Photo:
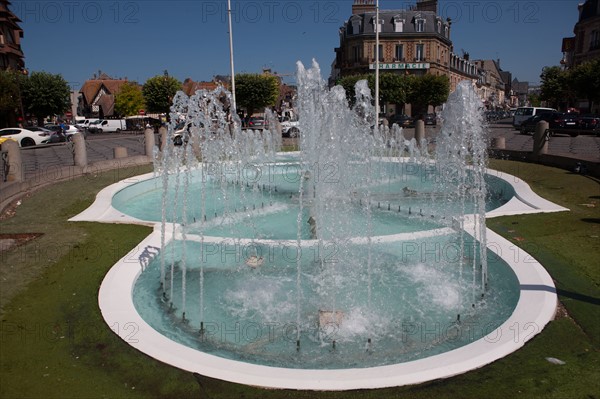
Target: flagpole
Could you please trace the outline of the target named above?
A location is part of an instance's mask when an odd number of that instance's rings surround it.
[[[375,70],[375,129],[378,130],[379,126],[379,65],[379,61],[380,57],[379,52],[379,0],[376,0],[376,15],[375,28],[376,32],[375,65],[376,65]]]
[[[231,10],[231,0],[227,0],[228,23],[229,25],[229,36],[230,58],[231,80],[231,87],[233,112],[236,112],[237,108],[236,103],[235,80],[234,66],[233,43],[232,25]]]

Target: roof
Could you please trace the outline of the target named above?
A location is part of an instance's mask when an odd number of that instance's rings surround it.
[[[409,33],[443,33],[436,30],[438,21],[443,26],[449,26],[449,23],[432,11],[414,10],[384,10],[379,12],[379,18],[383,23],[381,33],[400,33],[404,34]],[[347,34],[374,33],[374,27],[373,22],[376,17],[376,12],[366,12],[352,15],[346,24]],[[422,19],[425,21],[423,32],[417,32],[415,20]],[[361,32],[353,32],[353,22],[360,21],[361,27]],[[396,32],[396,21],[403,21],[403,27],[402,32]]]
[[[107,94],[114,95],[118,93],[123,85],[128,82],[128,80],[114,79],[101,80],[97,79],[93,79],[85,82],[80,91],[82,93],[85,100],[88,104],[92,103],[98,94],[101,88],[104,87]]]

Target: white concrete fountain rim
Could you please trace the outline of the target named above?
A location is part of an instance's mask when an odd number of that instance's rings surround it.
[[[99,292],[99,305],[106,323],[124,340],[133,347],[158,360],[184,370],[215,378],[248,385],[272,388],[310,390],[347,390],[380,388],[413,384],[456,375],[484,366],[517,350],[540,331],[553,318],[557,303],[556,291],[552,279],[543,267],[531,256],[491,230],[487,230],[488,247],[510,266],[518,279],[521,290],[519,300],[513,313],[503,324],[482,338],[470,344],[438,355],[399,364],[366,368],[344,369],[290,369],[258,365],[222,358],[204,353],[173,341],[156,331],[142,319],[135,309],[132,296],[133,288],[145,265],[144,259],[148,259],[149,248],[160,248],[160,224],[140,220],[126,215],[113,208],[111,204],[113,195],[128,186],[155,176],[150,173],[113,184],[100,192],[91,207],[69,220],[154,225],[154,231],[133,250],[110,269],[102,283]],[[504,180],[513,186],[516,194],[508,203],[488,213],[486,217],[531,213],[564,211],[568,210],[537,196],[526,183],[514,176],[488,169],[488,173]]]

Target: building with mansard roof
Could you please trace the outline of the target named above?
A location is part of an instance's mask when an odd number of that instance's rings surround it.
[[[563,38],[562,48],[563,56],[561,63],[566,69],[568,69],[590,60],[600,58],[600,0],[586,0],[585,2],[578,5],[579,15],[578,21],[573,28],[574,37]]]
[[[17,16],[10,11],[9,7],[12,3],[7,0],[0,0],[0,69],[5,70],[9,68],[18,71],[25,71],[24,55],[20,44],[23,37],[23,31],[18,24],[22,21]]]
[[[442,19],[437,12],[437,0],[417,0],[416,4],[408,9],[386,10],[379,10],[379,21],[377,21],[375,0],[355,0],[352,9],[352,15],[339,30],[341,44],[335,50],[336,56],[332,66],[332,74],[330,79],[332,83],[345,76],[374,72],[376,48],[376,28],[379,27],[379,71],[391,71],[395,73],[421,75],[427,74],[448,76],[452,92],[459,81],[467,79],[476,82],[478,78],[477,66],[469,60],[468,55],[460,56],[454,53],[451,37],[451,21]]]

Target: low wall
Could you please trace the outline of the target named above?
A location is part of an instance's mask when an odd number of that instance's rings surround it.
[[[554,167],[570,171],[574,173],[584,174],[598,178],[600,178],[600,163],[596,162],[584,161],[579,159],[561,155],[543,154],[536,155],[532,152],[490,148],[489,153],[490,157],[495,158],[542,164],[542,165]]]
[[[33,191],[51,184],[76,178],[83,176],[92,176],[98,173],[113,170],[117,170],[138,166],[147,165],[153,163],[152,158],[144,155],[138,155],[125,158],[114,159],[95,162],[84,167],[73,165],[53,168],[44,171],[40,171],[33,177],[20,182],[2,182],[0,192],[0,212],[12,201],[16,199],[24,193],[29,191]],[[124,175],[122,176],[116,176],[117,181],[129,177]]]

